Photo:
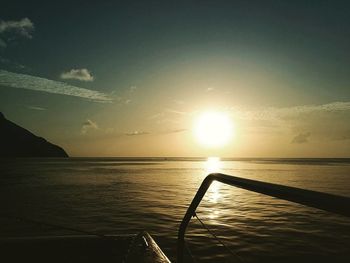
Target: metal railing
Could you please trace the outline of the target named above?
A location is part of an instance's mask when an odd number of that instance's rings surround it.
[[[218,173],[209,174],[203,181],[192,201],[182,221],[178,232],[177,249],[177,262],[182,263],[184,254],[185,236],[186,229],[191,219],[195,214],[196,209],[213,181],[217,181],[229,185],[270,196],[289,201],[330,212],[345,216],[350,217],[350,197],[339,196],[331,194],[308,190],[292,187],[264,182],[236,177]]]

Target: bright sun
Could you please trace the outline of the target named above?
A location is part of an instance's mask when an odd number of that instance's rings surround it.
[[[225,145],[229,142],[233,135],[233,125],[231,120],[229,116],[222,112],[211,111],[207,112],[201,114],[196,121],[194,127],[194,133],[196,138],[201,145],[208,147],[220,147]]]

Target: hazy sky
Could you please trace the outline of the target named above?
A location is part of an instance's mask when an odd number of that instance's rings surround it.
[[[6,117],[52,142],[63,146],[71,156],[210,156],[214,155],[236,157],[350,157],[350,3],[345,1],[140,1],[126,4],[108,3],[89,4],[84,1],[54,2],[1,1],[0,12],[0,109]],[[230,115],[235,127],[235,135],[228,145],[218,149],[207,148],[197,143],[193,134],[193,124],[200,113],[209,110],[221,111]]]

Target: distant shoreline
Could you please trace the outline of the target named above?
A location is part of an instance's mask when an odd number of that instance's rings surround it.
[[[103,160],[108,161],[115,161],[142,162],[157,161],[155,162],[166,161],[171,161],[175,162],[178,161],[201,162],[206,161],[209,157],[76,157],[71,157],[19,157],[1,157],[0,160],[52,160],[77,161],[99,161]],[[350,158],[261,158],[263,157],[255,158],[250,158],[246,157],[240,158],[233,157],[235,158],[222,157],[220,161],[252,162],[253,163],[270,163],[299,164],[343,164],[350,163]]]

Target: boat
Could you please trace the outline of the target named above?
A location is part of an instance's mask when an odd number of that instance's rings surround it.
[[[87,231],[84,235],[28,237],[12,237],[0,238],[0,262],[37,262],[35,263],[48,262],[59,263],[66,262],[82,262],[86,263],[99,262],[113,262],[132,263],[136,262],[145,263],[170,263],[170,261],[150,234],[145,231],[136,234],[124,235],[108,235],[92,234]],[[350,217],[350,198],[331,194],[287,186],[252,180],[219,173],[214,173],[208,175],[203,181],[187,210],[179,227],[177,243],[177,263],[181,263],[185,262],[186,247],[185,237],[186,229],[192,217],[196,215],[196,209],[213,181],[215,181],[232,186],[281,199],[326,211],[347,217]]]

